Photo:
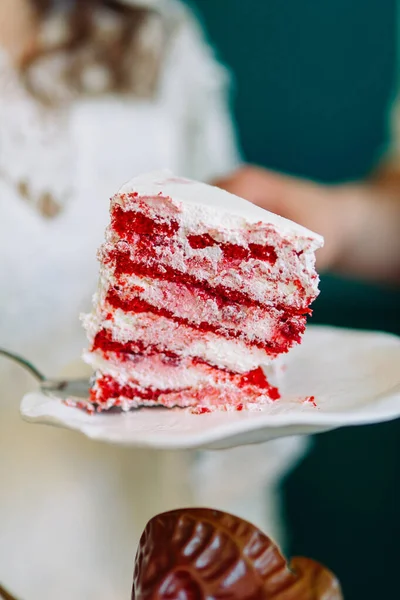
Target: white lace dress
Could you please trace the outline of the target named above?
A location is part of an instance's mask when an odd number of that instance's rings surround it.
[[[25,355],[48,374],[56,374],[62,366],[78,357],[86,342],[77,316],[88,309],[97,279],[96,249],[100,245],[108,218],[108,199],[124,181],[141,172],[167,167],[182,175],[206,180],[229,171],[238,162],[235,141],[226,106],[226,72],[217,64],[194,23],[178,4],[171,4],[170,22],[173,26],[157,97],[148,101],[110,97],[75,101],[66,111],[45,110],[29,96],[3,54],[0,59],[0,345]],[[233,510],[251,518],[255,502],[243,505],[242,499],[251,485],[273,483],[301,448],[297,440],[225,453],[170,455],[166,453],[136,452],[97,444],[71,432],[25,424],[20,418],[18,409],[21,396],[35,385],[31,379],[7,361],[0,360],[0,580],[25,600],[91,600],[128,599],[135,549],[142,525],[157,511],[188,503],[202,503]],[[276,527],[274,498],[255,496],[258,512],[271,510],[270,527]],[[60,209],[59,215],[46,219],[37,208],[50,209],[54,204]],[[54,65],[49,64],[39,76],[52,80]],[[228,485],[221,485],[223,473]]]

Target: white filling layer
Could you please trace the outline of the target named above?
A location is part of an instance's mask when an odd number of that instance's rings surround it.
[[[136,381],[138,385],[145,388],[149,387],[160,390],[175,389],[180,389],[188,387],[195,387],[206,384],[212,384],[213,378],[208,374],[195,367],[168,367],[160,358],[150,357],[145,357],[137,361],[127,361],[123,363],[110,357],[106,359],[99,353],[86,353],[84,356],[84,361],[91,365],[95,371],[99,371],[103,374],[111,375],[120,385],[129,385]]]
[[[114,312],[111,320],[104,321],[104,314],[84,316],[84,325],[91,343],[97,332],[103,328],[110,330],[114,340],[123,343],[131,341],[141,341],[145,346],[156,345],[164,349],[183,356],[196,356],[213,365],[242,373],[252,370],[257,367],[271,364],[272,360],[263,349],[248,347],[243,341],[227,339],[213,333],[198,331],[183,325],[179,325],[168,319],[147,313],[136,314],[127,313],[119,309]]]
[[[134,360],[121,361],[111,353],[107,359],[99,351],[92,353],[84,353],[84,359],[95,371],[99,371],[103,374],[110,375],[121,385],[129,385],[135,382],[142,387],[163,390],[202,387],[200,386],[222,384],[234,387],[230,381],[228,375],[223,372],[214,372],[205,365],[193,365],[187,360],[176,366],[167,364],[158,356],[141,357]],[[272,386],[276,380],[275,367],[272,365],[263,370]]]

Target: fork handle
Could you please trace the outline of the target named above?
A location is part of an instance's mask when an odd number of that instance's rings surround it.
[[[12,360],[21,366],[26,370],[32,374],[40,383],[46,381],[46,377],[33,365],[29,361],[14,353],[8,351],[4,349],[0,348],[0,354]]]

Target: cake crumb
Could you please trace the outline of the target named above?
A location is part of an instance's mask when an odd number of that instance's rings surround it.
[[[190,409],[191,414],[195,414],[197,415],[210,413],[212,412],[211,408],[204,406],[197,406]]]
[[[87,414],[91,415],[95,414],[96,410],[92,403],[91,403],[87,401],[79,401],[75,399],[71,398],[68,398],[64,400],[64,404],[69,407],[73,408],[77,408],[86,412],[87,412]]]
[[[315,407],[317,407],[317,402],[316,404],[315,396],[307,396],[301,401],[305,404],[310,404]]]

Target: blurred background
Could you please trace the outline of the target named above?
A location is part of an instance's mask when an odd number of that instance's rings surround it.
[[[339,183],[366,178],[397,141],[393,111],[399,77],[398,3],[394,0],[366,0],[323,2],[316,1],[241,0],[195,0],[195,5],[221,58],[234,73],[233,107],[244,155],[248,161],[281,171],[327,183]],[[397,541],[400,528],[400,422],[343,430],[315,437],[310,454],[286,479],[282,487],[283,510],[290,535],[289,552],[311,556],[330,565],[342,581],[346,599],[388,598],[397,596],[396,569],[400,553]],[[400,294],[398,289],[325,274],[321,281],[321,295],[315,304],[312,322],[380,330],[400,334]]]
[[[243,162],[261,166],[267,182],[271,172],[288,174],[294,191],[298,181],[316,182],[323,204],[326,189],[340,190],[350,182],[368,183],[379,167],[390,169],[391,193],[399,203],[400,191],[397,162],[398,4],[396,0],[337,0],[333,2],[286,0],[146,0],[102,1],[0,0],[0,344],[26,355],[51,374],[78,355],[86,342],[76,316],[89,307],[97,276],[95,254],[107,222],[108,197],[126,180],[141,172],[167,166],[182,175],[233,187],[230,177]],[[133,468],[127,452],[100,448],[68,432],[44,430],[20,423],[17,407],[21,396],[32,383],[4,361],[0,363],[1,406],[0,413],[0,577],[26,599],[64,598],[58,589],[64,561],[79,542],[69,537],[74,528],[85,527],[81,568],[72,574],[65,598],[123,598],[125,587],[116,585],[131,573],[133,530],[127,525],[134,502]],[[400,524],[400,422],[333,432],[315,437],[304,459],[299,447],[282,463],[278,503],[288,553],[308,556],[327,564],[341,579],[346,600],[397,598]],[[400,333],[398,276],[390,277],[339,268],[333,261],[324,265],[320,293],[311,322]],[[104,511],[122,516],[107,530]],[[112,547],[116,529],[126,545]],[[97,571],[105,575],[95,583],[86,575]],[[365,232],[373,234],[375,221],[367,218]],[[269,208],[268,193],[254,200]],[[23,548],[22,560],[18,563],[9,556]],[[252,199],[252,179],[242,194]],[[66,502],[70,515],[60,530]],[[59,557],[54,556],[54,543],[59,545]],[[55,351],[54,338],[63,341]]]

